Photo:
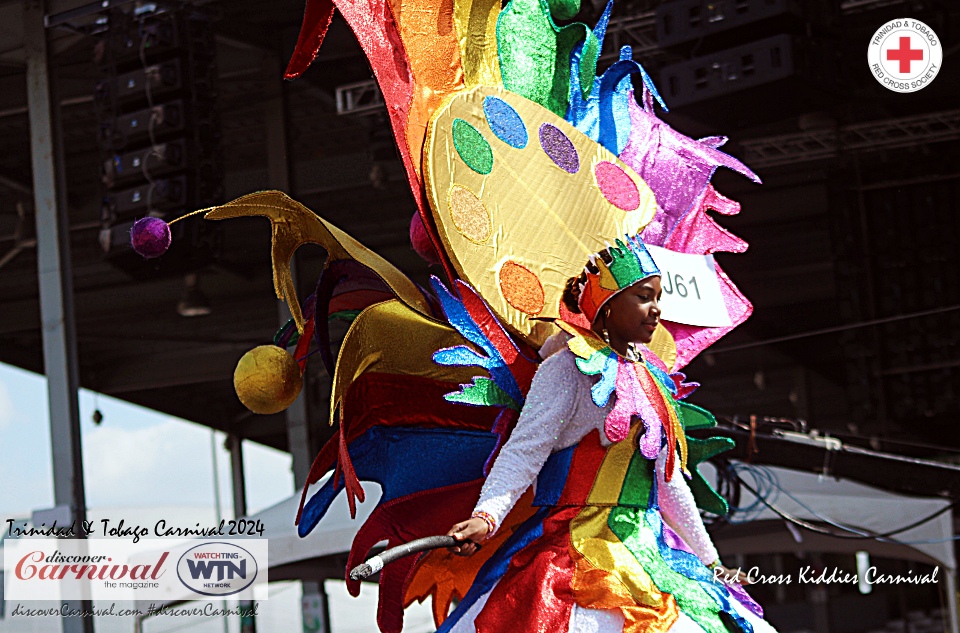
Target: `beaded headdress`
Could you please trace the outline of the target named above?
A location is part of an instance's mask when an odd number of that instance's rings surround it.
[[[615,246],[608,247],[607,251],[611,258],[611,263],[606,263],[599,253],[590,256],[590,262],[585,269],[584,274],[585,281],[580,283],[580,293],[578,299],[578,307],[591,324],[605,303],[622,290],[650,277],[661,275],[660,271],[639,235],[632,236],[626,235],[623,240],[617,239]],[[594,272],[590,269],[595,268],[598,272]]]

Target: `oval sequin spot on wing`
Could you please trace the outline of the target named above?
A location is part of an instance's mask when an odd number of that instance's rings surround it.
[[[527,146],[528,138],[527,129],[522,119],[515,109],[502,99],[488,95],[484,100],[483,108],[488,124],[495,135],[503,142],[517,149],[522,149]]]
[[[454,185],[450,190],[448,202],[452,219],[457,230],[467,239],[478,244],[487,241],[492,233],[492,224],[491,215],[481,200],[471,190],[459,185]]]
[[[541,146],[550,159],[560,168],[572,174],[579,170],[579,157],[573,144],[565,134],[558,128],[548,123],[544,123],[539,130],[539,135]]]
[[[453,121],[452,130],[454,145],[461,159],[474,171],[483,175],[487,175],[492,171],[493,163],[493,154],[490,145],[478,130],[465,120],[458,118]]]
[[[544,306],[545,296],[541,282],[535,274],[524,266],[514,261],[506,261],[499,271],[499,283],[501,292],[508,303],[519,311],[529,315],[535,315],[540,313]]]
[[[638,208],[640,203],[640,197],[637,185],[623,169],[614,163],[606,161],[600,161],[595,168],[595,174],[598,186],[604,197],[613,205],[625,211],[632,211]]]

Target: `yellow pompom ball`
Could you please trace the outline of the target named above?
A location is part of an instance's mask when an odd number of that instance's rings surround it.
[[[247,352],[238,362],[234,375],[235,390],[240,400],[250,411],[260,414],[273,414],[284,410],[290,406],[300,393],[302,386],[302,379],[299,366],[291,354],[276,345],[261,345]]]

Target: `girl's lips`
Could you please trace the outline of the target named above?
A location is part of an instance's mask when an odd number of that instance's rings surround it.
[[[644,326],[650,330],[652,332],[656,329],[657,325],[657,323],[644,323]]]

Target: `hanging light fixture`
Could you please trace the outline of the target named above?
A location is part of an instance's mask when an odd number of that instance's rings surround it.
[[[197,273],[190,273],[185,276],[185,281],[186,287],[181,299],[177,305],[177,313],[184,317],[192,317],[205,316],[210,314],[212,310],[207,297],[199,288]]]

